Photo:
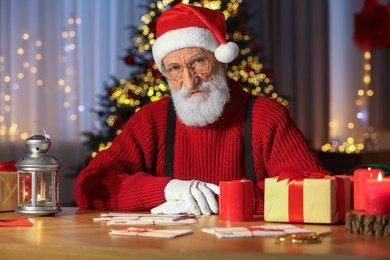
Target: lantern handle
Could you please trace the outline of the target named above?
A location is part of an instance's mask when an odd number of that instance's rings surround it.
[[[33,124],[31,131],[31,136],[33,136],[35,132],[33,131],[36,130],[37,130],[37,134],[39,131],[36,129],[39,128],[43,131],[43,136],[44,136],[46,140],[50,139],[50,135],[46,132],[44,128],[40,125],[38,121],[34,121]]]

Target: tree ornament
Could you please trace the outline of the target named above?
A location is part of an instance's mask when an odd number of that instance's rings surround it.
[[[128,55],[124,58],[124,60],[125,64],[129,65],[133,65],[135,61],[134,56],[130,54]]]

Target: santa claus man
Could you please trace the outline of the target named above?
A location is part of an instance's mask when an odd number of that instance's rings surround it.
[[[166,97],[143,107],[129,119],[120,135],[116,137],[110,148],[100,152],[78,176],[75,187],[75,198],[79,207],[106,210],[150,210],[154,213],[167,214],[187,213],[192,214],[217,214],[219,210],[218,199],[220,181],[248,178],[254,181],[253,190],[253,212],[262,215],[264,204],[264,178],[277,176],[282,169],[289,168],[300,171],[315,170],[322,170],[322,165],[283,105],[267,97],[259,97],[252,102],[252,108],[246,109],[250,96],[238,83],[226,77],[226,64],[234,60],[239,54],[239,48],[235,43],[226,41],[226,28],[224,15],[218,11],[182,4],[178,4],[163,13],[157,22],[157,34],[152,50],[157,67],[166,78],[171,90],[171,98]],[[250,117],[250,125],[244,130],[244,121]]]

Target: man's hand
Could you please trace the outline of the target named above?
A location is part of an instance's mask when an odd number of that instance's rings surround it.
[[[164,203],[156,207],[151,209],[151,213],[154,214],[177,215],[178,214],[196,214],[192,212],[190,212],[190,208],[188,204],[184,201],[177,200],[173,200],[171,201],[167,201]]]
[[[198,214],[205,214],[218,213],[219,207],[218,203],[214,195],[219,195],[219,186],[209,183],[199,181],[195,180],[187,181],[175,180],[171,180],[168,184],[165,189],[165,198],[168,201],[153,209],[152,208],[152,213],[159,214],[169,214],[163,212],[183,211],[179,213]],[[177,207],[177,209],[173,211],[173,207]],[[156,213],[157,211],[162,213]]]

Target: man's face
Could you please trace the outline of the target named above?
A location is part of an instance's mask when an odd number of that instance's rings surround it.
[[[163,65],[171,91],[177,114],[183,123],[190,126],[205,126],[214,122],[221,116],[224,106],[230,98],[229,89],[225,73],[225,68],[223,64],[217,62],[213,54],[201,48],[185,48],[173,52],[167,55],[163,60]]]
[[[217,62],[213,54],[205,49],[196,47],[189,48],[185,48],[174,51],[164,57],[162,62],[165,73],[173,88],[178,91],[184,88],[188,89],[190,91],[195,89],[201,83],[199,82],[212,80],[215,73]],[[193,91],[192,95],[196,95],[200,94],[198,91]]]

